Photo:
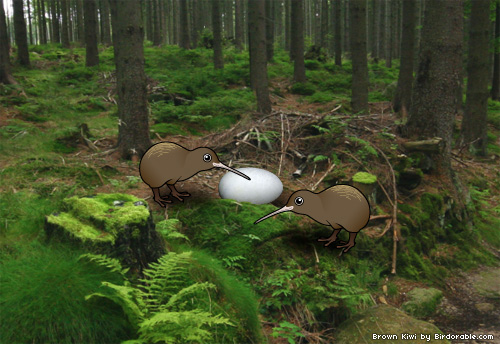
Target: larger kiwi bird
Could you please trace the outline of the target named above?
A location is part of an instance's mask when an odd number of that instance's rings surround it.
[[[202,147],[191,150],[185,148],[173,142],[161,142],[152,146],[146,151],[141,160],[139,168],[142,180],[152,189],[155,201],[161,206],[165,207],[167,203],[171,203],[171,201],[160,196],[159,188],[166,183],[171,192],[170,195],[183,202],[182,197],[189,197],[190,193],[181,193],[176,190],[175,183],[189,179],[196,174],[201,171],[209,170],[213,168],[223,168],[250,180],[248,176],[221,163],[215,152],[211,149],[206,147]]]
[[[298,214],[303,214],[324,225],[332,226],[333,230],[332,235],[328,238],[322,238],[317,241],[326,241],[325,247],[329,245],[337,240],[337,236],[341,229],[345,229],[349,234],[349,241],[343,245],[337,246],[337,248],[344,248],[344,253],[355,246],[355,239],[358,232],[366,226],[370,218],[370,207],[367,199],[357,188],[347,185],[336,185],[317,193],[306,190],[300,190],[293,193],[289,198],[285,206],[257,220],[255,224],[282,212],[291,211]]]

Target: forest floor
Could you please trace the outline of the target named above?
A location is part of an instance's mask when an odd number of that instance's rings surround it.
[[[63,197],[98,192],[125,192],[146,200],[157,221],[172,215],[153,201],[151,189],[139,179],[138,161],[122,161],[112,150],[117,141],[117,118],[113,115],[114,102],[110,75],[112,57],[101,54],[104,67],[99,73],[99,87],[91,78],[95,71],[87,75],[84,67],[59,68],[61,61],[35,62],[36,67],[48,72],[22,71],[16,76],[27,86],[25,90],[9,90],[4,106],[0,106],[0,193],[0,202],[5,220],[0,223],[0,252],[12,242],[38,238],[44,216],[55,208]],[[379,65],[371,65],[371,72],[388,80],[372,80],[370,116],[351,116],[349,108],[347,70],[329,74],[323,70],[308,71],[311,81],[316,77],[318,91],[327,77],[344,86],[332,98],[323,90],[309,97],[292,93],[290,79],[279,74],[271,79],[273,114],[266,116],[249,111],[237,113],[239,120],[222,129],[201,127],[190,122],[195,131],[181,123],[181,117],[170,120],[171,113],[181,106],[168,107],[164,120],[157,119],[162,108],[153,108],[152,129],[165,122],[176,127],[169,133],[153,131],[152,142],[171,141],[190,149],[206,145],[221,154],[221,161],[231,166],[264,168],[277,174],[283,182],[284,193],[271,204],[281,208],[294,190],[326,187],[327,183],[346,182],[358,171],[365,170],[377,176],[392,198],[392,178],[389,164],[371,147],[376,147],[390,157],[394,166],[402,154],[399,147],[403,141],[398,132],[398,127],[406,119],[392,111],[389,96],[384,93],[393,86],[395,69],[384,72]],[[500,343],[500,300],[482,296],[473,285],[481,270],[498,271],[491,266],[477,266],[447,278],[444,284],[442,310],[428,320],[434,323],[445,333],[493,334],[496,341],[471,341],[467,343]],[[500,162],[500,122],[496,114],[495,125],[489,124],[490,154],[482,159],[456,147],[453,151],[453,168],[465,185],[470,186],[472,199],[477,203],[476,220],[487,222],[494,218],[489,231],[499,231],[500,184],[498,167]],[[406,293],[413,288],[430,286],[429,280],[419,281],[391,275],[369,292],[374,301],[400,307],[406,299]],[[206,200],[219,198],[218,185],[224,171],[210,170],[198,174],[177,186],[178,190],[192,193],[189,199]],[[419,196],[426,192],[437,193],[443,188],[442,181],[426,173],[421,184],[411,191],[398,191],[398,204],[414,204]],[[385,230],[388,219],[371,223],[361,234],[374,240]],[[477,250],[488,250],[500,260],[500,247],[482,239]],[[380,193],[377,214],[391,214],[391,208],[386,196]],[[306,168],[299,179],[291,175],[304,161],[294,151],[307,158]],[[92,146],[83,138],[83,130],[77,126],[83,123],[89,127]],[[495,307],[492,311],[480,312],[475,305],[487,302]],[[232,92],[246,91],[247,87],[239,83],[227,88]],[[396,287],[397,293],[388,295],[382,288],[390,283]],[[278,60],[272,67],[280,71],[291,68]],[[269,337],[271,343],[287,343],[286,338]],[[208,110],[217,113],[216,100],[210,100]],[[179,77],[195,85],[198,80],[183,74]],[[266,323],[266,334],[272,333],[274,323]],[[339,138],[334,147],[327,137]],[[161,55],[149,51],[149,60]],[[4,235],[13,228],[17,230],[12,236]],[[238,101],[238,96],[227,101],[231,104]],[[30,195],[41,196],[30,203]],[[196,118],[194,111],[185,122]],[[443,252],[454,247],[442,245]],[[30,217],[36,217],[32,224],[26,221]],[[392,238],[392,230],[384,235]],[[458,132],[460,121],[458,117],[456,126]],[[150,84],[152,90],[158,82]],[[333,182],[329,172],[334,172]],[[313,222],[305,217],[303,222]],[[32,227],[31,232],[22,227]]]

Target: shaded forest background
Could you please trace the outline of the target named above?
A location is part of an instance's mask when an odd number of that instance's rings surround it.
[[[500,1],[382,0],[212,0],[27,0],[0,1],[0,176],[0,268],[1,342],[184,343],[188,342],[363,343],[373,330],[366,324],[353,335],[351,327],[356,316],[381,317],[377,326],[395,325],[395,319],[384,321],[376,305],[388,306],[393,315],[401,309],[410,315],[397,329],[384,327],[384,331],[425,331],[413,323],[414,317],[435,324],[442,332],[498,333],[499,300],[475,290],[472,280],[488,280],[488,288],[498,286],[500,158]],[[175,202],[165,210],[152,201],[151,191],[140,179],[137,166],[142,154],[155,142],[174,141],[190,149],[203,146],[212,148],[231,166],[264,168],[278,175],[285,185],[283,195],[271,205],[257,206],[219,199],[217,188],[221,172],[203,172],[180,185],[193,196],[184,203]],[[339,258],[336,247],[325,248],[316,240],[332,230],[300,216],[280,216],[263,227],[252,226],[255,219],[282,206],[293,191],[303,188],[316,191],[344,182],[362,189],[372,205],[372,220],[361,232],[353,249]],[[152,217],[140,228],[162,245],[151,244],[133,230],[122,236],[114,250],[103,250],[100,244],[53,236],[50,221],[62,211],[84,216],[64,226],[81,229],[111,217],[119,203],[147,201]],[[436,298],[420,308],[413,308],[412,290],[437,290]],[[129,264],[130,251],[147,252],[143,262]],[[100,194],[90,208],[78,209],[80,200]]]

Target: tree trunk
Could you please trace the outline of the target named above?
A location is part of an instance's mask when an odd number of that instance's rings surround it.
[[[293,18],[291,30],[292,50],[293,57],[294,63],[294,82],[306,82],[304,58],[304,8],[303,6],[304,4],[303,0],[291,0],[291,17]]]
[[[64,48],[70,48],[69,31],[68,23],[69,25],[68,10],[68,0],[60,0],[61,2],[62,22],[62,28],[61,41]]]
[[[200,8],[199,0],[191,0],[192,10],[191,12],[193,14],[190,16],[191,20],[190,19],[191,31],[191,42],[192,48],[196,48],[199,39],[199,35],[201,30],[201,23]]]
[[[251,87],[256,91],[257,105],[257,109],[259,112],[267,114],[271,112],[271,102],[269,96],[266,54],[266,38],[265,7],[265,1],[260,1],[248,0],[248,24],[250,55],[250,69]]]
[[[342,29],[341,2],[343,0],[334,0],[335,12],[335,23],[334,21],[335,28],[334,34],[335,46],[335,65],[340,66],[342,65],[342,42],[341,40],[342,36],[341,27]]]
[[[443,153],[435,156],[437,174],[444,177],[451,177],[451,165],[450,161],[452,136],[455,117],[459,111],[462,103],[461,94],[463,39],[463,16],[464,4],[463,0],[446,1],[436,0],[429,0],[426,4],[420,51],[419,64],[414,86],[411,109],[406,127],[408,137],[417,137],[423,139],[439,137],[444,140],[445,146]]]
[[[386,20],[385,22],[386,16],[386,0],[380,0],[379,24],[379,38],[378,36],[379,45],[378,54],[380,59],[386,59]]]
[[[470,29],[469,34],[469,45],[467,69],[468,78],[467,87],[465,110],[462,122],[461,133],[462,143],[466,145],[472,144],[478,151],[479,155],[486,155],[487,143],[487,113],[489,62],[489,34],[490,22],[489,18],[490,10],[490,0],[472,0]]]
[[[351,33],[350,37],[351,43],[352,69],[352,98],[351,102],[352,106],[352,112],[356,114],[362,112],[368,112],[368,75],[367,56],[366,19],[366,0],[352,0],[350,3],[350,25]]]
[[[212,0],[212,16],[213,38],[214,62],[214,69],[222,69],[224,65],[223,57],[222,44],[222,38],[221,17],[220,6],[221,0]]]
[[[274,53],[274,4],[275,0],[266,0],[265,12],[266,11],[265,15],[266,23],[266,53],[267,61],[272,61]]]
[[[386,23],[387,27],[386,34],[386,40],[387,44],[386,45],[387,49],[386,56],[386,61],[385,66],[390,69],[392,66],[393,53],[392,49],[395,36],[394,37],[395,27],[394,19],[395,17],[394,4],[396,0],[388,0],[386,4]]]
[[[242,4],[242,0],[235,0],[235,44],[236,48],[240,51],[242,50],[243,38],[243,17]]]
[[[416,0],[405,0],[403,3],[403,23],[401,45],[401,58],[397,89],[395,95],[393,102],[394,111],[398,112],[405,108],[403,111],[410,111],[411,105],[411,99],[413,80],[414,58],[415,38]]]
[[[5,16],[3,0],[0,0],[0,83],[7,84],[18,84],[12,76],[10,70],[11,70],[9,54],[9,41],[7,31],[6,18]]]
[[[188,23],[187,4],[187,0],[179,0],[180,9],[180,42],[179,46],[182,48],[186,49],[190,49],[190,45],[189,28]]]
[[[29,32],[29,44],[33,44],[33,36],[32,23],[31,10],[30,1],[27,1],[28,20]]]
[[[492,83],[491,94],[491,98],[494,100],[500,101],[500,0],[496,0],[495,28],[495,44],[494,63]]]
[[[86,66],[89,67],[94,66],[99,64],[98,46],[97,41],[98,41],[97,28],[96,5],[95,0],[84,0],[83,4],[84,10],[85,33],[86,55]]]
[[[18,48],[18,59],[21,65],[30,66],[26,28],[26,22],[25,24],[23,5],[23,0],[13,0],[13,8],[14,22],[15,38],[16,44]]]
[[[328,41],[327,41],[329,25],[328,26],[329,21],[328,14],[328,0],[322,0],[321,15],[321,28],[320,45],[326,52],[328,48]]]
[[[275,29],[274,34],[278,41],[278,45],[282,50],[284,46],[284,40],[283,13],[284,15],[283,9],[283,5],[284,5],[282,0],[278,0],[280,1],[276,1],[275,6],[275,26],[274,24]]]
[[[45,12],[46,14],[45,7],[45,0],[40,0],[41,12],[42,35],[42,44],[47,44],[47,26]]]
[[[349,1],[347,0],[343,0],[343,40],[342,40],[344,47],[343,45],[343,50],[347,56],[348,54],[349,56],[350,44],[350,28],[349,17],[350,13],[349,8]]]
[[[141,6],[139,0],[109,0],[113,30],[114,56],[116,67],[116,86],[118,97],[118,113],[120,121],[118,140],[118,148],[122,158],[128,159],[134,156],[141,157],[151,145],[149,133],[149,124],[147,102],[147,84],[144,69],[143,37],[144,31],[141,15]]]
[[[285,12],[285,50],[291,52],[291,4],[291,0],[284,0]]]
[[[233,30],[234,32],[233,23],[233,1],[231,0],[225,0],[223,1],[224,7],[224,28],[225,36],[228,41],[230,41],[234,39],[234,35]]]
[[[160,46],[162,41],[161,32],[160,8],[159,4],[159,0],[153,0],[153,10],[152,14],[153,18],[153,31],[154,29],[153,38],[153,45],[156,46]],[[173,0],[176,1],[178,0]]]
[[[102,43],[107,46],[111,45],[110,19],[110,13],[109,4],[108,0],[101,0],[101,11],[102,33]]]
[[[77,24],[77,29],[78,41],[83,44],[84,44],[85,40],[85,35],[83,9],[83,0],[76,0],[76,4]]]
[[[50,0],[50,5],[52,21],[53,42],[55,43],[59,43],[61,41],[60,37],[59,22],[56,7],[57,0]],[[29,0],[28,0],[28,4],[29,2]]]
[[[146,15],[146,21],[145,19],[146,27],[146,39],[152,42],[153,40],[153,31],[154,31],[153,27],[154,19],[153,15],[154,11],[153,6],[153,0],[144,0],[145,9]]]

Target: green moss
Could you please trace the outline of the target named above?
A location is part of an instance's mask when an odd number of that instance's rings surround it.
[[[55,224],[65,228],[69,233],[85,242],[87,241],[91,241],[110,242],[114,241],[114,236],[107,233],[101,231],[92,226],[86,224],[77,219],[70,214],[66,213],[61,213],[58,215],[49,215],[47,219],[49,223]]]
[[[251,266],[252,258],[257,258],[255,248],[287,232],[293,232],[293,226],[298,217],[293,214],[285,214],[274,217],[256,225],[253,224],[259,218],[275,210],[273,205],[255,205],[244,202],[240,203],[232,200],[215,199],[202,202],[178,205],[168,208],[172,214],[176,214],[185,227],[185,232],[194,243],[215,253],[218,257],[223,258],[237,256],[242,256],[246,258],[245,265]]]
[[[353,181],[358,183],[367,184],[372,184],[376,182],[377,181],[377,177],[375,175],[365,172],[357,172],[352,178]]]
[[[149,211],[146,207],[133,205],[140,200],[132,195],[122,194],[99,194],[94,197],[86,197],[82,198],[76,197],[69,198],[64,201],[73,216],[93,224],[111,234],[115,234],[121,230],[125,224],[134,224],[142,223],[148,219],[149,215]],[[119,207],[112,204],[116,201],[124,202]]]
[[[422,318],[431,316],[435,311],[442,298],[443,294],[440,290],[433,288],[413,288],[407,295],[409,300],[402,305],[403,310],[414,316]]]

